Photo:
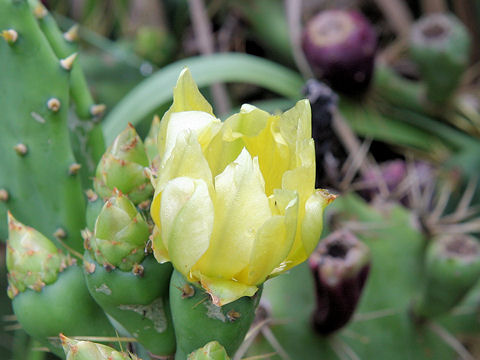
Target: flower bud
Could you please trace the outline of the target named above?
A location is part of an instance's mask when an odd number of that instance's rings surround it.
[[[116,350],[110,347],[88,341],[79,341],[68,338],[60,333],[60,337],[64,351],[66,356],[66,360],[137,360],[138,358],[134,355],[116,351]]]
[[[150,164],[142,142],[132,125],[128,125],[126,129],[118,135],[111,147],[109,147],[103,156],[98,165],[94,182],[95,191],[104,198],[110,197],[116,188],[129,197],[134,204],[138,204],[147,199],[153,194],[153,188],[148,177],[145,172],[145,168]]]
[[[316,331],[323,335],[328,335],[344,326],[349,320],[354,312],[370,269],[370,253],[368,248],[351,233],[347,231],[336,231],[323,240],[310,258],[309,263],[315,281],[317,305],[313,315],[313,324]]]
[[[360,13],[355,11],[333,10],[327,10],[317,15],[308,22],[303,34],[302,44],[305,55],[313,70],[316,77],[326,80],[335,90],[350,94],[356,94],[365,91],[369,84],[373,73],[374,59],[377,46],[377,39],[374,29],[365,17]]]
[[[93,236],[87,243],[87,247],[90,247],[91,252],[97,262],[102,265],[113,268],[117,267],[124,271],[130,271],[133,267],[144,259],[145,255],[144,249],[149,237],[149,230],[148,225],[131,201],[125,196],[118,192],[114,196],[107,201],[103,207],[97,219]]]
[[[448,99],[458,86],[462,75],[468,64],[471,40],[468,32],[464,25],[452,14],[433,14],[425,17],[418,21],[412,28],[410,43],[410,51],[412,58],[417,64],[421,73],[422,78],[426,84],[426,93],[427,99],[434,103],[443,103]]]
[[[60,253],[52,242],[35,230],[20,223],[9,213],[9,237],[7,243],[7,262],[9,286],[8,293],[12,300],[12,307],[18,322],[27,334],[44,342],[53,352],[58,353],[60,349],[55,344],[46,342],[49,337],[57,336],[60,331],[73,335],[113,336],[114,332],[106,316],[89,295],[81,269],[71,258]]]
[[[478,239],[472,237],[464,234],[459,234],[455,235],[446,235],[433,240],[429,245],[426,255],[425,274],[425,281],[423,290],[419,299],[414,305],[413,309],[414,315],[418,318],[428,318],[443,314],[447,312],[457,305],[473,286],[477,283],[480,276],[480,244]]]
[[[193,352],[189,355],[187,360],[230,360],[230,358],[227,354],[224,348],[221,344],[216,341],[212,341],[207,344],[203,347]]]
[[[33,228],[24,225],[16,220],[11,213],[8,213],[8,220],[9,234],[7,242],[7,255],[8,283],[9,281],[8,293],[9,297],[13,299],[18,293],[23,292],[28,288],[37,291],[41,291],[43,287],[56,281],[59,272],[63,271],[70,263],[71,259],[59,252],[55,245],[48,239]]]

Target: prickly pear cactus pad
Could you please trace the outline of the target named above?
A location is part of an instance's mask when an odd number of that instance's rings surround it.
[[[1,85],[0,104],[2,111],[0,118],[0,163],[2,167],[0,174],[0,188],[3,195],[0,202],[0,238],[7,239],[6,210],[10,209],[20,221],[27,223],[42,233],[49,236],[55,233],[62,235],[63,241],[76,250],[82,250],[80,231],[85,225],[85,207],[80,181],[75,170],[76,161],[72,153],[67,122],[69,103],[69,71],[62,66],[42,32],[26,1],[0,0],[0,30],[3,31],[0,40],[0,81]]]

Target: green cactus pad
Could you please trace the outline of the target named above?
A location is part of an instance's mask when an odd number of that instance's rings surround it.
[[[115,333],[104,313],[91,297],[86,286],[82,270],[79,266],[74,265],[67,268],[60,274],[55,282],[46,286],[39,292],[29,289],[17,295],[12,301],[13,309],[22,328],[30,335],[36,338],[44,340],[51,337],[56,337],[60,332],[73,336],[105,336],[114,337]]]
[[[0,30],[13,29],[18,33],[17,41],[10,45],[0,37],[0,84],[7,92],[0,96],[0,107],[2,111],[0,118],[0,162],[2,166],[0,173],[0,189],[4,189],[8,194],[8,202],[0,201],[0,218],[5,219],[7,209],[13,212],[19,220],[32,226],[43,234],[51,235],[59,228],[65,229],[66,235],[64,242],[79,252],[83,247],[79,231],[85,227],[85,205],[78,176],[69,174],[69,167],[76,162],[72,152],[67,121],[69,106],[69,73],[61,67],[59,61],[42,32],[28,5],[25,1],[0,0]],[[1,220],[0,225],[0,238],[7,239],[6,220]],[[58,100],[60,107],[49,108],[48,103],[51,98]],[[20,143],[26,151],[21,157],[15,150]],[[61,243],[53,239],[57,246],[61,248]]]
[[[9,287],[8,292],[10,298],[14,298],[18,293],[23,292],[28,288],[37,291],[41,291],[43,287],[56,281],[59,273],[72,264],[72,260],[68,257],[62,254],[51,241],[33,228],[26,226],[19,222],[9,213],[8,216],[9,236],[7,242],[7,263]]]
[[[254,318],[256,308],[260,300],[261,290],[254,297],[243,297],[238,300],[221,307],[214,305],[205,291],[188,282],[179,272],[174,271],[170,282],[170,301],[177,342],[176,360],[185,360],[187,355],[211,341],[217,341],[223,345],[229,355],[233,356],[240,345]]]
[[[106,151],[98,165],[94,184],[96,192],[101,196],[106,198],[112,195],[114,189],[116,188],[126,195],[136,204],[146,200],[153,194],[153,187],[150,182],[150,180],[145,173],[145,169],[149,164],[148,158],[143,144],[133,126],[129,125],[123,132],[119,134],[112,145]]]
[[[131,272],[125,272],[118,269],[108,271],[92,259],[87,251],[84,256],[85,266],[85,275],[88,288],[92,296],[103,309],[108,314],[128,332],[130,336],[134,337],[153,354],[160,355],[169,355],[175,352],[175,338],[169,306],[168,293],[169,280],[172,270],[171,263],[159,264],[152,255],[148,255],[140,265],[142,273],[137,275]]]
[[[122,352],[119,352],[110,347],[88,341],[79,341],[68,338],[60,333],[60,337],[64,351],[66,356],[66,360],[138,360],[136,356]]]
[[[70,72],[69,88],[72,100],[75,105],[75,110],[77,117],[82,121],[70,121],[72,146],[75,156],[81,165],[80,173],[84,186],[91,186],[91,179],[95,170],[95,166],[100,159],[105,150],[105,146],[100,124],[96,120],[97,115],[92,113],[92,108],[96,106],[91,95],[84,75],[82,69],[79,64],[75,61]],[[55,54],[59,59],[63,59],[78,51],[78,47],[75,41],[71,41],[67,40],[67,33],[62,33],[52,16],[39,0],[28,0],[33,13],[42,13],[42,16],[38,16],[38,23],[42,31]],[[69,39],[73,40],[71,34]],[[84,124],[89,121],[88,125]]]
[[[189,355],[187,360],[230,360],[230,358],[227,354],[223,346],[216,341],[212,341],[201,348],[193,352]]]
[[[447,235],[432,240],[427,250],[425,276],[426,274],[425,284],[420,299],[415,305],[415,309],[416,315],[423,317],[431,317],[446,313],[459,303],[469,290],[477,283],[480,278],[480,242],[475,238],[465,235]]]
[[[149,235],[149,229],[148,225],[131,201],[125,196],[117,192],[114,196],[107,201],[103,207],[96,221],[94,233],[92,238],[87,243],[96,261],[104,266],[117,267],[124,271],[129,271],[133,269],[134,265],[142,261],[145,255],[145,248]]]

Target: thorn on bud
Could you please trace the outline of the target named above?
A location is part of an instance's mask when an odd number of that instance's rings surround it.
[[[3,202],[7,202],[9,199],[9,195],[8,191],[4,189],[0,189],[0,201]]]
[[[195,294],[195,290],[193,286],[189,284],[185,284],[180,290],[182,294],[181,293],[181,298],[184,299],[190,298],[194,296]]]
[[[107,263],[106,262],[103,266],[105,270],[105,271],[110,272],[114,270],[115,268],[116,267],[111,264]]]
[[[69,42],[74,42],[78,40],[78,36],[79,28],[78,24],[75,24],[68,30],[63,34],[64,39]]]
[[[81,167],[81,164],[76,163],[72,163],[69,167],[69,171],[68,171],[70,176],[73,176],[77,174]]]
[[[61,106],[61,105],[60,101],[56,98],[50,98],[47,103],[47,105],[48,109],[54,112],[58,112]]]
[[[141,210],[145,211],[148,210],[151,204],[151,200],[149,199],[146,200],[138,204],[138,208]]]
[[[67,235],[66,231],[62,228],[57,228],[53,234],[54,237],[60,239],[65,239]]]
[[[226,315],[229,322],[233,322],[240,318],[241,316],[242,315],[238,312],[232,309]]]
[[[143,277],[144,273],[144,267],[142,265],[138,264],[134,264],[132,271],[134,275],[141,277]]]
[[[117,197],[122,197],[123,195],[123,193],[119,189],[115,187],[113,190],[113,194]]]
[[[74,62],[78,54],[79,53],[74,53],[69,56],[65,58],[60,60],[60,63],[61,67],[68,71],[70,71],[72,68]]]
[[[1,35],[5,40],[10,45],[14,44],[17,40],[18,38],[18,34],[15,30],[11,29],[7,29],[2,31]]]
[[[39,20],[43,19],[48,13],[48,10],[39,2],[35,7],[33,11],[35,17]]]
[[[90,107],[90,114],[94,117],[98,117],[103,115],[106,110],[106,105],[104,104],[95,104]]]
[[[95,202],[98,198],[98,194],[94,191],[91,189],[87,189],[85,192],[86,195],[89,202]]]
[[[25,144],[21,143],[18,144],[14,146],[14,150],[16,151],[18,155],[23,156],[25,156],[27,154],[28,150],[27,146]]]
[[[84,261],[84,267],[87,273],[91,274],[91,273],[95,272],[95,269],[96,267],[94,263],[91,263],[87,261]]]

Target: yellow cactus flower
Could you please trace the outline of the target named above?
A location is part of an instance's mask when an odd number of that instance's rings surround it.
[[[158,137],[160,168],[154,181],[155,193],[151,208],[151,215],[157,227],[153,242],[155,256],[159,262],[171,261],[176,269],[192,282],[198,282],[212,297],[214,304],[221,306],[244,296],[253,296],[259,287],[267,278],[284,271],[306,260],[318,243],[321,233],[324,208],[336,197],[325,190],[315,190],[315,153],[311,130],[311,114],[308,100],[299,101],[293,108],[280,115],[272,115],[250,105],[244,105],[239,113],[231,116],[223,123],[213,115],[211,106],[200,93],[189,72],[187,68],[181,73],[174,91],[174,102],[161,121]]]

